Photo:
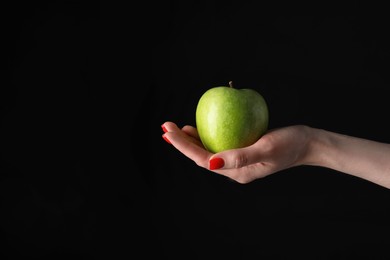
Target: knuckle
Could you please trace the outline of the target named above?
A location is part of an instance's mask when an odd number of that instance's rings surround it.
[[[238,153],[236,156],[234,161],[235,161],[234,167],[238,169],[238,168],[242,168],[242,167],[247,165],[248,159],[246,155],[242,153]]]
[[[264,136],[261,142],[262,150],[265,152],[263,153],[271,154],[273,153],[275,149],[274,140],[271,136]]]

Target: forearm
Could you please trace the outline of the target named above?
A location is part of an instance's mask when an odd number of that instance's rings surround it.
[[[302,160],[302,164],[308,165],[319,166],[329,168],[361,178],[385,187],[390,189],[390,144],[382,143],[364,139],[349,136],[314,128],[310,128],[310,135],[306,154]]]

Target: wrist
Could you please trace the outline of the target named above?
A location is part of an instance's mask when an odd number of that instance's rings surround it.
[[[308,126],[305,128],[306,136],[306,140],[304,152],[301,158],[300,163],[301,165],[322,166],[326,166],[326,161],[327,161],[326,157],[327,153],[326,151],[331,147],[330,143],[330,139],[328,135],[326,130],[309,127]]]

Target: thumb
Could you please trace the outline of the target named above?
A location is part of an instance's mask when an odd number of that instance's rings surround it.
[[[262,154],[259,148],[257,150],[255,145],[254,145],[243,148],[227,150],[219,153],[217,153],[210,157],[209,164],[209,170],[226,169],[230,169],[239,168],[259,162],[262,160]]]

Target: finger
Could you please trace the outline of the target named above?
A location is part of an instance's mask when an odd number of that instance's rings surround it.
[[[165,132],[180,131],[179,127],[174,123],[169,121],[166,122],[161,125],[162,130]]]
[[[233,149],[225,151],[215,154],[210,158],[209,167],[211,170],[220,169],[237,169],[264,161],[264,157],[266,149],[268,149],[264,143],[260,142],[259,142],[247,147],[237,149]]]
[[[161,125],[161,126],[163,130],[165,133],[170,132],[175,132],[180,133],[186,135],[183,137],[188,137],[192,139],[190,140],[199,146],[204,147],[201,141],[197,132],[196,128],[193,127],[188,125],[184,126],[183,129],[181,129],[174,123],[168,121]],[[167,139],[166,141],[170,143],[169,139],[168,141]],[[166,135],[165,138],[167,138]]]
[[[187,134],[195,138],[200,140],[200,139],[197,129],[194,127],[189,125],[185,125],[182,129],[182,131],[183,131]]]
[[[172,132],[168,132],[163,135],[163,137],[167,138],[173,146],[187,157],[192,160],[198,165],[205,168],[209,168],[208,167],[209,158],[213,155],[201,146],[195,142],[193,138],[181,131],[178,132],[174,131]]]

